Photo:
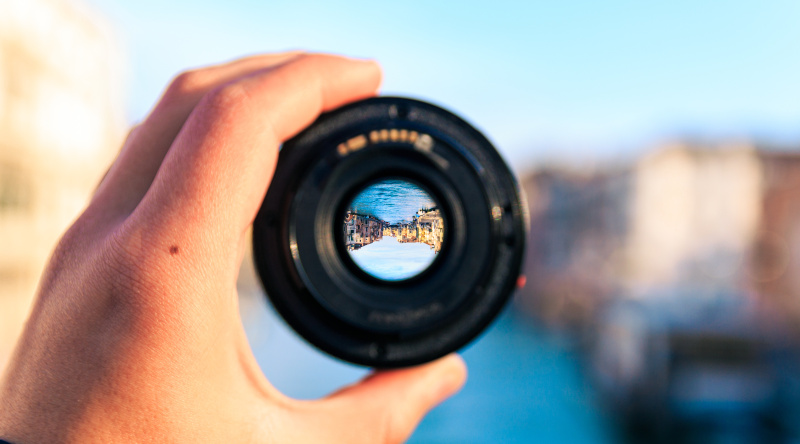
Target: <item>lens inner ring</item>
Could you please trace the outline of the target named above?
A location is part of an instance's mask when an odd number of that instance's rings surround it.
[[[489,220],[475,220],[484,214],[467,215],[463,203],[463,197],[451,181],[454,173],[457,179],[470,171],[461,165],[460,171],[444,173],[422,154],[402,147],[390,146],[363,152],[331,168],[328,162],[320,162],[317,168],[329,168],[329,175],[323,183],[315,183],[324,173],[312,170],[300,187],[292,209],[290,242],[298,252],[294,257],[298,269],[303,270],[301,277],[312,296],[331,313],[353,326],[375,332],[390,333],[407,332],[435,325],[450,315],[467,298],[485,270],[481,262],[490,255],[489,240]],[[441,255],[428,270],[413,278],[397,282],[389,282],[369,276],[352,263],[338,237],[341,211],[353,192],[378,177],[404,177],[424,185],[442,205],[446,218],[448,236]],[[464,256],[481,258],[481,261],[463,261]],[[453,165],[460,162],[446,153]],[[480,192],[476,187],[470,195]]]
[[[380,367],[400,367],[428,361],[460,348],[478,335],[495,317],[509,297],[519,274],[525,243],[525,209],[515,179],[492,146],[479,132],[452,114],[434,106],[409,99],[384,97],[358,102],[322,116],[317,122],[284,145],[273,180],[253,228],[254,257],[259,275],[276,310],[304,338],[326,352],[355,363]],[[447,236],[440,255],[429,269],[412,278],[390,283],[361,271],[349,257],[341,238],[341,215],[355,193],[373,181],[388,177],[404,178],[424,186],[441,206],[445,214]]]

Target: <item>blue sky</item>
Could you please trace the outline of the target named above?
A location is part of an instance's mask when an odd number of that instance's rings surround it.
[[[258,52],[302,48],[378,59],[385,69],[385,93],[409,95],[445,105],[485,131],[515,168],[552,157],[583,159],[635,154],[662,140],[679,137],[722,138],[755,137],[772,142],[800,142],[800,1],[672,1],[668,2],[596,1],[393,2],[225,1],[86,0],[109,18],[128,57],[128,115],[131,122],[140,120],[170,78],[180,70]]]

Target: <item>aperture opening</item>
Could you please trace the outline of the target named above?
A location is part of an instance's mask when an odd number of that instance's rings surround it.
[[[406,280],[421,274],[431,266],[444,246],[446,235],[446,216],[443,209],[434,196],[418,183],[404,178],[389,178],[373,182],[358,190],[347,206],[342,219],[342,241],[350,259],[365,273],[380,280],[395,282]]]

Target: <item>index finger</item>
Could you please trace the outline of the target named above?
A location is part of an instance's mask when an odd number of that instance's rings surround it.
[[[238,241],[253,220],[267,189],[276,163],[279,145],[308,125],[322,112],[375,94],[381,79],[379,66],[373,62],[321,55],[306,55],[227,84],[207,94],[194,110],[170,149],[149,190],[132,216],[133,221],[147,222],[157,236],[164,236],[163,243],[172,243],[181,238],[190,242],[211,238],[224,243]]]
[[[289,59],[300,56],[301,52],[294,51],[284,53],[257,55],[218,65],[185,71],[174,78],[152,111],[143,122],[135,127],[129,134],[116,160],[104,178],[96,193],[95,199],[103,208],[103,212],[117,218],[120,214],[127,215],[135,208],[146,193],[174,140],[193,109],[208,92],[218,86],[232,81],[251,73],[285,63]]]

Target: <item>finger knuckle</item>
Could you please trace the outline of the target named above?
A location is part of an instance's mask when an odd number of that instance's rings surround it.
[[[202,88],[205,83],[207,76],[204,70],[200,69],[196,70],[188,70],[180,73],[173,78],[166,90],[162,101],[166,101],[177,100]]]
[[[182,93],[194,91],[200,86],[201,86],[205,77],[203,70],[189,70],[178,73],[172,80],[167,90],[177,93]]]
[[[239,82],[232,82],[215,88],[206,94],[195,109],[194,123],[201,126],[202,130],[213,133],[221,131],[225,132],[237,127],[253,110],[252,99],[246,85]],[[225,144],[213,144],[218,148],[222,149]]]
[[[319,68],[323,67],[329,63],[337,57],[325,54],[305,54],[300,56],[299,56],[292,61],[291,65],[308,67],[313,68]]]
[[[226,115],[234,114],[244,107],[248,106],[250,95],[246,87],[240,82],[231,82],[216,88],[211,91],[204,97],[202,107],[212,112],[216,118],[220,118]]]
[[[316,54],[305,54],[295,57],[290,61],[271,70],[271,77],[282,77],[290,80],[308,82],[314,75],[327,72],[333,57],[328,55]]]

